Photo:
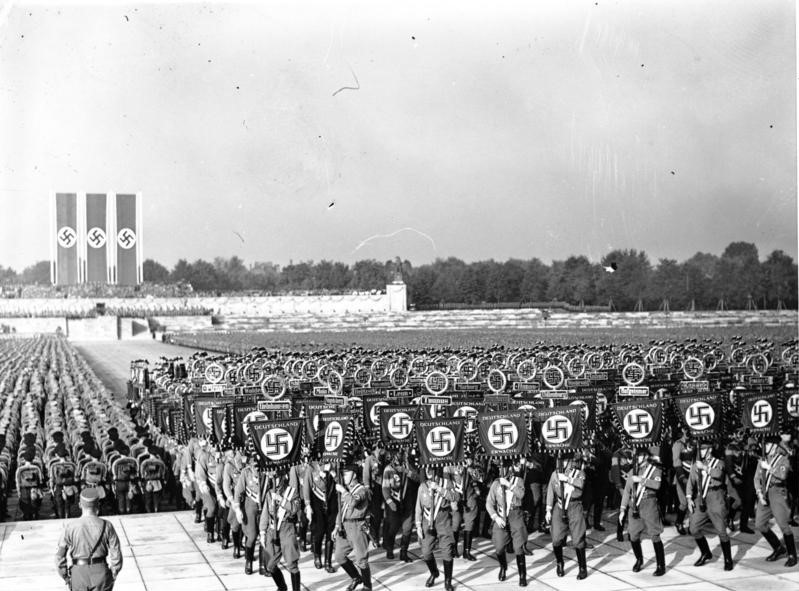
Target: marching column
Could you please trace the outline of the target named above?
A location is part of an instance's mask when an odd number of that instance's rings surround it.
[[[222,487],[228,512],[227,519],[233,543],[233,558],[237,559],[241,557],[242,547],[242,527],[236,509],[238,502],[236,501],[235,490],[242,468],[243,460],[242,455],[240,450],[233,450],[232,452],[228,452],[223,469]],[[223,548],[227,549],[226,542]]]

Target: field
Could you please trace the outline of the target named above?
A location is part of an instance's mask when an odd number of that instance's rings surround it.
[[[371,331],[284,333],[235,332],[231,331],[184,333],[170,337],[169,342],[186,346],[222,352],[243,353],[254,347],[262,347],[289,350],[347,349],[353,347],[363,347],[372,349],[401,348],[415,349],[426,348],[446,348],[461,349],[502,345],[510,348],[530,346],[542,342],[550,344],[604,344],[647,343],[653,340],[675,340],[680,342],[693,337],[698,340],[711,339],[727,342],[735,336],[742,336],[748,343],[764,337],[778,344],[797,337],[797,327],[749,327],[736,326],[730,327],[659,329],[606,329],[576,330],[554,329],[529,330],[517,329],[485,330]]]

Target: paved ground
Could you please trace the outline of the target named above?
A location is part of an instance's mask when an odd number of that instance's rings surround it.
[[[668,527],[664,537],[668,570],[664,577],[653,578],[654,560],[650,542],[644,542],[645,570],[639,573],[631,573],[632,557],[628,543],[618,543],[609,528],[605,535],[595,532],[588,537],[594,548],[588,550],[589,577],[583,582],[576,581],[576,567],[573,550],[566,549],[567,568],[565,578],[556,577],[548,535],[535,534],[530,537],[534,555],[527,557],[529,588],[550,591],[568,591],[580,588],[596,591],[624,591],[638,589],[650,591],[747,591],[776,590],[793,591],[799,588],[799,567],[787,570],[782,562],[768,563],[762,559],[770,552],[760,536],[736,533],[733,538],[735,570],[724,572],[716,539],[710,540],[716,559],[701,568],[694,567],[693,562],[698,555],[692,538],[675,536],[675,529]],[[273,582],[256,574],[248,576],[243,573],[244,559],[232,560],[232,550],[222,551],[219,544],[208,545],[200,524],[194,524],[192,511],[108,518],[116,527],[123,546],[124,566],[115,591],[206,591],[248,589],[274,589]],[[54,552],[62,522],[55,520],[0,524],[0,589],[63,590],[63,585],[54,570]],[[515,561],[511,556],[507,582],[498,583],[496,579],[497,565],[490,540],[475,540],[477,563],[455,559],[454,585],[460,591],[486,591],[499,588],[519,588]],[[407,590],[424,588],[427,569],[418,557],[418,544],[411,545],[413,562],[409,564],[386,560],[383,552],[374,551],[370,554],[375,590]],[[312,554],[303,553],[300,562],[303,588],[312,591],[330,591],[344,589],[349,579],[340,569],[333,575],[314,569]],[[435,589],[443,589],[443,579],[438,579]]]

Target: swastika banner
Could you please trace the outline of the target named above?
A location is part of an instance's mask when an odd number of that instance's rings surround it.
[[[213,397],[195,397],[193,402],[194,420],[195,430],[197,437],[204,438],[208,438],[212,436],[214,432],[213,417],[213,409],[221,407],[224,408],[224,402],[222,399]]]
[[[682,424],[688,429],[693,437],[699,439],[712,439],[723,435],[724,423],[723,397],[716,393],[701,395],[681,396],[673,400]]]
[[[778,434],[780,422],[779,416],[780,412],[780,394],[775,392],[767,393],[747,393],[741,400],[741,420],[742,426],[749,429],[753,433],[768,435],[773,434]]]
[[[52,230],[53,234],[52,243],[53,260],[52,279],[55,285],[72,285],[80,282],[79,259],[79,253],[85,236],[80,236],[78,232],[78,202],[76,193],[55,193],[55,226]]]
[[[422,419],[415,421],[414,427],[420,455],[420,465],[442,466],[461,463],[463,459],[466,419],[462,417],[456,418]]]
[[[558,406],[551,408],[537,409],[533,415],[533,420],[538,430],[540,442],[547,451],[564,451],[575,450],[583,447],[582,435],[583,415],[580,406]]]
[[[318,435],[316,441],[317,455],[323,462],[339,462],[345,460],[349,452],[351,439],[350,435],[352,420],[352,416],[348,414],[338,413],[320,415]]]
[[[214,437],[217,443],[221,443],[227,436],[228,432],[228,405],[221,407],[214,407],[212,410],[212,417]]]
[[[107,200],[105,194],[86,193],[86,281],[105,283],[109,281],[107,253],[108,249],[107,228]]]
[[[663,404],[661,400],[634,400],[634,401],[611,404],[614,420],[621,435],[626,444],[633,447],[640,447],[653,445],[659,443],[661,439],[663,416]]]
[[[569,394],[567,401],[568,404],[581,408],[583,416],[583,428],[584,432],[590,432],[594,431],[596,427],[597,401],[596,396],[592,395],[578,394]]]
[[[529,452],[529,444],[526,415],[524,411],[498,411],[482,413],[477,416],[477,422],[481,444],[487,456],[502,458],[524,456]]]
[[[414,422],[417,418],[420,408],[418,405],[402,405],[400,406],[386,406],[378,407],[378,415],[380,426],[380,433],[383,444],[389,449],[398,449],[404,447],[411,446],[413,442],[414,426]]]
[[[379,411],[381,407],[387,406],[391,403],[384,395],[369,395],[363,397],[363,425],[367,436],[377,438],[380,434]]]
[[[316,437],[319,430],[319,421],[320,415],[336,413],[337,409],[336,405],[319,401],[307,401],[303,403],[304,415],[306,422],[306,431],[310,437]]]
[[[786,389],[781,392],[781,407],[783,411],[782,418],[786,424],[796,424],[799,420],[799,392],[795,389]]]
[[[296,464],[300,461],[304,432],[304,419],[293,419],[270,421],[254,421],[249,424],[249,433],[250,439],[261,458],[262,463],[266,469],[273,469],[280,470]]]
[[[466,435],[477,435],[477,417],[480,413],[485,412],[486,407],[485,403],[469,399],[454,399],[451,404],[445,407],[445,416],[450,417],[464,417],[466,420]]]
[[[139,224],[140,214],[139,201],[136,194],[116,194],[116,229],[116,236],[111,238],[115,240],[116,262],[116,283],[123,285],[135,285],[141,282],[141,263],[140,257],[141,247],[141,229]]]

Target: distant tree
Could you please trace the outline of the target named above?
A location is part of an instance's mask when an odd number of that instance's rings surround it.
[[[170,273],[168,269],[159,263],[151,259],[146,259],[143,263],[143,277],[145,282],[161,283],[161,284],[169,282],[170,277]]]
[[[244,263],[238,256],[234,256],[228,259],[221,257],[215,257],[213,264],[218,282],[218,289],[233,291],[237,291],[242,289],[247,285],[249,272]]]
[[[686,307],[694,302],[696,309],[714,309],[722,296],[717,286],[718,280],[719,257],[711,254],[698,252],[689,259],[682,263],[683,275],[685,283]]]
[[[548,286],[548,277],[550,269],[536,257],[524,263],[524,273],[520,287],[520,300],[525,301],[532,302],[545,300]]]
[[[414,270],[408,281],[408,294],[409,302],[418,305],[428,305],[440,303],[435,301],[432,296],[432,288],[436,278],[435,273],[431,265],[424,265]]]
[[[761,266],[764,283],[764,289],[769,307],[776,307],[778,301],[782,301],[783,304],[792,309],[797,307],[797,265],[792,258],[781,250],[774,250]]]
[[[10,284],[17,283],[18,277],[16,271],[9,267],[7,268],[0,265],[0,283],[5,285]]]
[[[191,283],[192,266],[184,259],[179,259],[176,263],[170,274],[170,280],[175,283],[183,282],[187,283]]]
[[[605,272],[600,275],[597,284],[598,298],[605,304],[611,299],[617,310],[633,310],[638,302],[644,298],[652,270],[651,265],[645,252],[632,249],[613,250],[601,260],[602,267],[609,267],[613,263],[617,264],[615,272]]]
[[[313,276],[312,269],[313,261],[296,263],[290,262],[288,266],[283,267],[281,274],[281,288],[288,290],[309,290],[313,289]]]
[[[367,290],[384,289],[390,278],[386,278],[386,266],[372,259],[357,261],[354,265],[352,271],[353,276],[350,285],[351,289],[362,290]]]
[[[252,265],[249,271],[247,288],[252,289],[272,292],[277,290],[280,284],[281,278],[280,270],[278,266],[270,262],[257,262]]]
[[[554,301],[564,301],[576,304],[583,302],[588,305],[598,303],[596,299],[595,276],[595,268],[585,256],[573,256],[563,261],[554,261],[550,269],[546,294],[548,299]]]
[[[460,303],[465,301],[465,297],[462,291],[462,279],[468,266],[460,259],[453,257],[446,259],[436,259],[432,265],[432,271],[436,278],[431,288],[431,298],[437,302],[453,302]]]
[[[222,289],[218,274],[213,264],[201,259],[197,259],[191,266],[191,272],[189,282],[195,290],[204,291],[216,291]]]
[[[25,284],[38,284],[43,285],[51,283],[50,268],[50,261],[39,261],[25,268],[19,276],[19,282]]]
[[[646,290],[646,297],[651,307],[658,307],[664,300],[668,300],[669,306],[671,310],[684,309],[686,302],[686,293],[683,267],[674,259],[660,259],[658,265],[654,270]]]

